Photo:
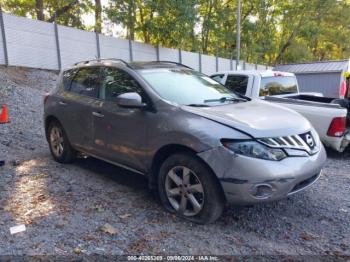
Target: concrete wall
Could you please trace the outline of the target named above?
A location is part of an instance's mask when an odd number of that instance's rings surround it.
[[[159,60],[180,62],[206,74],[212,74],[219,70],[230,70],[235,68],[236,62],[227,59],[174,49],[160,47],[160,48],[134,41],[130,41],[123,39],[105,36],[101,34],[97,35],[95,33],[64,26],[57,26],[57,37],[56,39],[55,24],[30,19],[22,17],[18,17],[3,13],[4,27],[7,45],[8,65],[58,70],[61,61],[61,69],[80,61],[98,58],[100,53],[100,58],[118,58],[127,61],[154,61]],[[4,42],[0,33],[0,64],[6,64],[5,55]],[[245,63],[246,69],[254,69],[256,65]],[[266,69],[264,65],[259,65],[258,69]],[[243,66],[243,60],[240,65]]]
[[[22,17],[17,17],[3,14],[6,38],[7,42],[7,47],[9,62],[10,65],[17,66],[24,66],[37,68],[54,69],[58,69],[54,29],[54,25],[40,21],[27,19]],[[0,52],[3,57],[3,48]]]

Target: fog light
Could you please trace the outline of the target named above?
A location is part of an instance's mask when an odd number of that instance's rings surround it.
[[[264,199],[268,198],[272,195],[273,191],[273,189],[271,185],[267,184],[257,184],[259,185],[255,185],[252,190],[252,195],[256,198],[260,199]]]

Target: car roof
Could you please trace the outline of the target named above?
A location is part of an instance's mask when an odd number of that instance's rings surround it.
[[[262,77],[269,77],[278,75],[279,76],[294,76],[294,74],[289,72],[276,71],[268,70],[239,70],[235,71],[221,71],[217,72],[214,74],[212,74],[212,76],[214,75],[223,74],[227,74],[242,75],[240,74],[249,75],[258,75]]]
[[[121,59],[107,58],[109,59],[103,59],[87,60],[75,63],[70,69],[75,68],[85,67],[92,66],[99,66],[103,65],[107,66],[120,65],[136,70],[152,69],[161,68],[177,68],[181,67],[193,70],[193,69],[187,66],[180,63],[169,61],[143,61],[127,62]]]
[[[169,61],[151,61],[143,62],[139,61],[141,62],[130,62],[129,64],[133,69],[138,70],[148,69],[165,68],[174,68],[183,67],[189,69],[193,69],[189,67],[180,63]]]

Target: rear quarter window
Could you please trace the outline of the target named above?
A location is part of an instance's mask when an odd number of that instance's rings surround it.
[[[78,70],[79,69],[70,69],[72,70],[67,70],[63,72],[62,79],[62,83],[63,87],[65,90],[69,90],[71,85],[72,79],[73,79],[75,75]]]

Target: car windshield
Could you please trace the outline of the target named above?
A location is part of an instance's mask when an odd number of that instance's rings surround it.
[[[245,101],[245,99],[229,90],[227,88],[213,80],[207,76],[192,70],[175,68],[177,69],[148,69],[139,71],[142,76],[161,97],[166,100],[172,102],[182,105],[201,106],[210,106],[225,103]]]
[[[298,93],[297,81],[296,77],[292,76],[276,76],[272,77],[264,77],[261,79],[260,96],[279,95],[295,93]]]

